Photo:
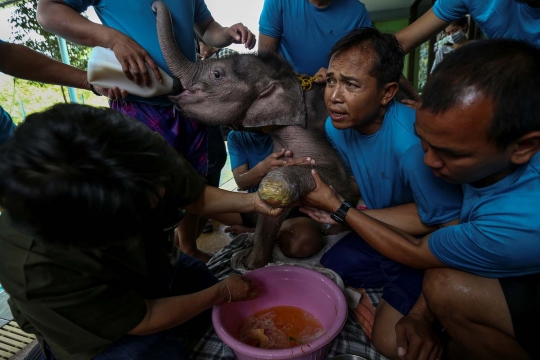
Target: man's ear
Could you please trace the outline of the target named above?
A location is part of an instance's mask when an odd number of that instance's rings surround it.
[[[399,86],[397,82],[391,82],[386,84],[382,87],[380,91],[381,99],[381,105],[385,106],[386,105],[392,100],[399,89]]]
[[[527,163],[540,149],[540,131],[533,131],[519,138],[513,145],[513,150],[511,156],[511,161],[515,164],[521,165]]]

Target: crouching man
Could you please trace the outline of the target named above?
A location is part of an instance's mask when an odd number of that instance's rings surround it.
[[[437,176],[451,183],[462,184],[464,196],[459,225],[442,228],[420,239],[389,227],[354,209],[346,210],[345,221],[375,249],[392,260],[420,269],[427,269],[420,298],[407,316],[401,318],[395,327],[396,340],[391,357],[406,359],[440,359],[439,351],[428,334],[432,319],[437,318],[451,338],[447,350],[448,359],[540,359],[540,349],[537,343],[540,336],[540,215],[538,208],[540,191],[540,49],[522,42],[510,40],[484,40],[468,44],[450,53],[436,69],[423,94],[423,103],[417,114],[415,128],[425,153],[424,162]],[[331,212],[340,208],[341,202],[316,174],[317,187],[305,200],[307,204]],[[328,213],[305,208],[315,220],[328,221]]]
[[[77,105],[57,105],[46,111],[29,116],[0,150],[0,204],[3,210],[0,220],[0,282],[10,295],[9,303],[16,320],[23,330],[37,335],[47,359],[189,359],[177,335],[188,332],[192,334],[210,324],[209,309],[217,304],[254,298],[257,294],[254,284],[242,276],[233,276],[219,282],[200,261],[185,255],[175,256],[171,239],[175,226],[182,220],[183,210],[206,215],[223,212],[258,212],[269,215],[278,215],[280,210],[268,208],[255,194],[237,194],[208,186],[189,164],[174,151],[161,136],[138,122],[116,111]]]

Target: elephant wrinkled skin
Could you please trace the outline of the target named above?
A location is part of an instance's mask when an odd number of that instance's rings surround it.
[[[224,125],[243,130],[268,132],[274,140],[274,148],[291,150],[294,157],[310,157],[316,160],[315,167],[324,181],[332,185],[337,192],[348,199],[350,193],[345,170],[336,152],[326,139],[324,128],[327,112],[324,102],[324,86],[315,84],[312,90],[304,91],[291,66],[274,53],[237,54],[221,59],[207,59],[198,63],[193,63],[186,59],[176,44],[172,30],[170,14],[164,3],[157,1],[152,6],[156,13],[159,42],[166,61],[173,75],[182,82],[183,91],[178,95],[169,98],[190,117],[210,125]],[[315,187],[309,164],[274,169],[264,178],[259,187],[259,196],[273,206],[284,207],[296,202]],[[244,264],[250,269],[262,267],[270,261],[279,228],[287,212],[277,218],[259,216],[255,233],[255,246]]]

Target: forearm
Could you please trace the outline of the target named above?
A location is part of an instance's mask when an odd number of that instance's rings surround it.
[[[147,335],[175,327],[189,320],[195,316],[215,305],[222,303],[228,299],[228,291],[226,287],[222,282],[199,292],[193,294],[150,300],[146,300],[147,310],[145,317],[129,334],[134,335]]]
[[[203,41],[207,44],[214,47],[221,48],[231,45],[233,41],[227,34],[227,28],[222,26],[218,23],[212,19],[208,24],[205,29],[204,33],[202,37]]]
[[[418,213],[416,203],[410,203],[393,207],[381,209],[372,209],[364,210],[363,213],[371,217],[403,231],[414,236],[428,234],[439,228],[436,226],[428,226],[422,222]]]
[[[48,57],[38,52],[21,45],[6,43],[1,43],[0,48],[3,55],[0,59],[0,71],[15,77],[46,83],[73,87],[90,90],[86,72]]]
[[[428,11],[413,23],[396,33],[395,35],[402,47],[406,55],[408,53],[412,50],[429,39],[434,36],[449,24],[438,18],[434,13],[432,9],[429,9]]]
[[[254,196],[259,196],[255,193],[249,194],[244,194],[227,191],[211,186],[206,186],[195,202],[186,208],[189,212],[206,215],[221,213],[236,213],[251,212],[255,211]]]
[[[246,190],[258,186],[264,177],[266,176],[267,172],[261,171],[258,164],[254,168],[244,172],[238,173],[233,172],[234,178],[236,183],[241,190]]]
[[[417,268],[423,268],[442,267],[445,266],[441,263],[432,255],[427,246],[427,242],[429,235],[422,239],[418,239],[397,228],[388,225],[353,208],[350,208],[345,218],[346,223],[361,237],[376,250],[383,255],[393,260],[406,265]],[[336,198],[332,198],[325,206],[324,210],[334,212],[338,209],[342,202]]]
[[[109,27],[98,24],[92,22],[75,11],[61,0],[40,0],[38,5],[37,16],[38,21],[43,28],[48,31],[64,38],[77,44],[92,47],[99,46],[108,48],[112,48],[117,39],[126,35]]]

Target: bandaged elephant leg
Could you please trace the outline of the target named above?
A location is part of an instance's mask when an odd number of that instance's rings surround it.
[[[254,246],[252,250],[245,260],[244,265],[249,269],[254,269],[262,267],[272,261],[272,251],[276,241],[280,226],[286,217],[289,211],[284,211],[283,214],[276,218],[260,215],[258,216],[256,228],[254,236]]]
[[[315,184],[311,174],[311,170],[312,166],[292,166],[275,169],[269,172],[259,185],[259,196],[270,205],[276,207],[285,207],[298,201],[301,197],[315,188]]]

